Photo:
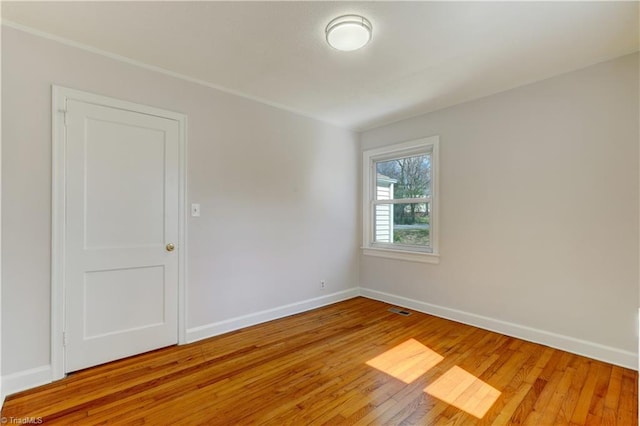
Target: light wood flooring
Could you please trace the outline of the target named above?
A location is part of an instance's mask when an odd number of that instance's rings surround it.
[[[347,301],[188,345],[167,348],[75,373],[58,382],[8,397],[1,414],[6,418],[40,417],[45,424],[249,425],[384,425],[389,424],[442,425],[615,425],[632,426],[637,424],[638,372],[462,324],[415,312],[406,317],[386,311],[391,305],[363,298],[355,298]]]

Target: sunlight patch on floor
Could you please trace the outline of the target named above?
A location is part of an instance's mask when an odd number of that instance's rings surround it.
[[[454,366],[432,383],[424,389],[425,392],[478,418],[481,419],[500,396],[501,392],[491,386],[458,366]]]
[[[366,364],[408,384],[412,382],[425,373],[444,359],[441,355],[430,349],[414,339],[410,339],[374,358],[366,362]]]

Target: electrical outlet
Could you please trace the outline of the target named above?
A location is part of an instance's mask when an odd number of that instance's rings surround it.
[[[320,283],[320,287],[321,289],[325,289],[326,285],[326,281],[325,280],[321,280]]]

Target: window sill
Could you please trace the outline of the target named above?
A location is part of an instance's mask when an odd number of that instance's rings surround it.
[[[367,247],[362,247],[362,253],[365,255],[400,260],[423,263],[438,264],[439,262],[439,254],[419,252],[413,252],[396,250]]]

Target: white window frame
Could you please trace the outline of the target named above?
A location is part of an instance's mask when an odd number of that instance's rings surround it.
[[[439,263],[439,188],[438,184],[439,164],[439,136],[428,137],[365,151],[363,153],[363,192],[363,202],[362,206],[363,220],[363,254],[373,256],[424,263]],[[423,154],[431,154],[431,173],[430,222],[429,226],[431,247],[427,249],[417,246],[375,242],[374,229],[375,220],[373,211],[376,199],[377,174],[375,168],[375,162]],[[424,200],[407,199],[394,201],[409,203],[424,202]]]

